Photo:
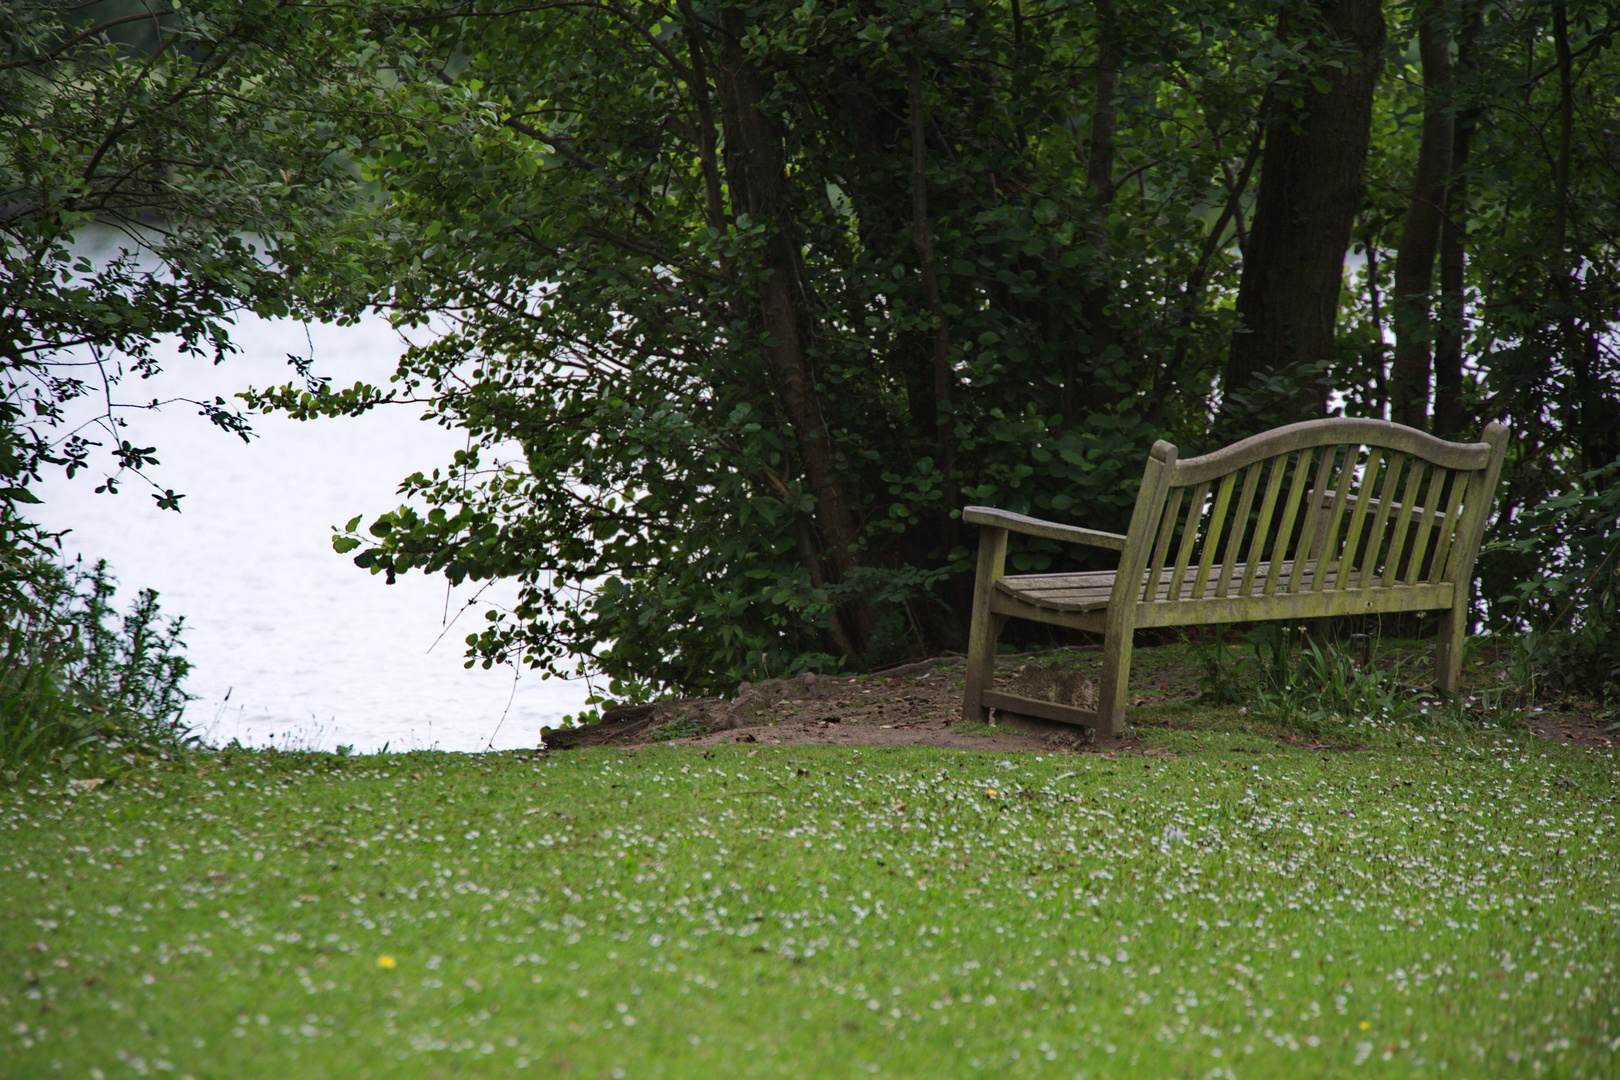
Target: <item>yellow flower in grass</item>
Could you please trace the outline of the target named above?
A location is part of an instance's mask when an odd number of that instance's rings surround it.
[[[393,970],[397,965],[395,958],[390,955],[385,954],[378,957],[376,962],[378,967],[384,970]]]
[[[1369,1029],[1371,1025],[1369,1021],[1363,1019],[1359,1024],[1360,1030],[1365,1031]]]

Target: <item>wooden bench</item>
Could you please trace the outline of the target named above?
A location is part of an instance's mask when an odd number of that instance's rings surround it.
[[[963,717],[984,722],[992,709],[1095,727],[1103,736],[1118,734],[1126,698],[1133,632],[1140,628],[1411,611],[1442,611],[1435,659],[1436,685],[1455,692],[1475,559],[1506,449],[1508,429],[1493,422],[1476,444],[1451,444],[1414,429],[1379,420],[1320,419],[1277,428],[1204,456],[1179,461],[1176,447],[1162,440],[1153,445],[1126,535],[1048,522],[992,508],[967,507],[963,521],[981,526]],[[997,638],[1009,616],[1102,634],[1102,668],[1094,709],[999,692],[993,682]],[[1120,551],[1117,571],[1005,575],[1010,532]]]

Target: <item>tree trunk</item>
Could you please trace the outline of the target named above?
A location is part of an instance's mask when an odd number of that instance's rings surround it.
[[[1562,0],[1553,5],[1555,61],[1559,79],[1558,134],[1554,177],[1553,290],[1564,313],[1560,321],[1560,339],[1574,378],[1577,434],[1583,472],[1611,463],[1620,451],[1617,445],[1614,402],[1603,393],[1601,374],[1601,350],[1592,318],[1581,314],[1580,259],[1569,252],[1568,233],[1574,116],[1574,58],[1569,39],[1568,4]]]
[[[1463,405],[1463,374],[1462,355],[1465,332],[1465,299],[1466,241],[1469,217],[1469,186],[1466,168],[1472,139],[1481,110],[1475,107],[1459,112],[1454,120],[1451,171],[1444,202],[1444,219],[1440,241],[1440,292],[1434,356],[1435,391],[1434,434],[1449,438],[1465,434],[1464,429],[1472,426]],[[1476,5],[1471,19],[1459,36],[1457,66],[1466,73],[1476,65],[1476,40],[1485,27],[1482,6]]]
[[[1425,95],[1424,120],[1412,191],[1396,256],[1392,319],[1397,337],[1391,372],[1391,419],[1419,429],[1428,429],[1432,327],[1430,319],[1434,262],[1440,246],[1446,188],[1452,169],[1454,120],[1451,99],[1452,63],[1449,38],[1441,21],[1443,0],[1418,12],[1420,57]]]
[[[1091,204],[1090,238],[1097,251],[1097,264],[1105,269],[1109,266],[1106,220],[1115,192],[1113,176],[1118,108],[1116,98],[1118,79],[1117,59],[1109,43],[1114,13],[1113,0],[1096,0],[1098,35],[1094,98],[1087,173],[1087,183]],[[1083,419],[1078,413],[1105,411],[1118,403],[1119,397],[1113,385],[1100,379],[1096,369],[1116,362],[1121,336],[1111,304],[1117,287],[1111,280],[1101,280],[1086,289],[1081,300],[1089,338],[1090,370],[1083,373],[1076,369],[1066,372],[1064,426],[1073,427]],[[1084,385],[1075,385],[1076,379],[1084,379]]]
[[[1264,426],[1272,409],[1297,419],[1324,411],[1325,399],[1317,389],[1305,387],[1283,400],[1255,399],[1256,380],[1266,376],[1293,377],[1302,366],[1331,360],[1344,257],[1362,194],[1373,98],[1386,27],[1379,0],[1312,0],[1300,13],[1282,17],[1283,38],[1302,35],[1301,18],[1315,18],[1335,45],[1339,66],[1323,63],[1311,74],[1327,84],[1327,91],[1305,90],[1298,108],[1274,101],[1264,118],[1268,124],[1255,209],[1236,304],[1241,323],[1232,340],[1224,382],[1222,425],[1232,435]]]
[[[953,543],[958,524],[951,514],[958,509],[959,500],[954,475],[956,462],[955,419],[953,404],[955,374],[951,364],[949,325],[943,308],[927,207],[926,120],[922,98],[922,70],[920,57],[913,53],[908,63],[908,88],[912,159],[912,203],[914,238],[925,297],[934,325],[930,358],[937,463],[941,471],[944,519],[941,526]]]
[[[729,182],[735,207],[755,221],[769,223],[770,236],[763,253],[756,315],[775,399],[795,435],[807,485],[816,500],[816,523],[824,558],[840,580],[858,565],[856,547],[860,534],[839,474],[800,334],[798,306],[795,299],[800,283],[800,266],[791,234],[792,223],[781,213],[780,196],[783,181],[777,134],[759,105],[769,91],[765,77],[749,60],[738,43],[747,28],[743,11],[733,8],[723,13],[724,35],[721,54],[720,90],[725,102],[724,113]],[[871,628],[870,606],[857,600],[839,610],[847,642],[857,651],[863,650]]]
[[[679,9],[685,22],[693,77],[690,89],[699,117],[697,136],[700,165],[704,179],[707,218],[709,225],[723,232],[730,225],[725,205],[716,144],[716,125],[710,94],[701,24],[689,0],[679,0]],[[728,274],[730,267],[722,267]]]
[[[1569,41],[1567,0],[1557,0],[1552,9],[1556,66],[1559,82],[1557,149],[1554,170],[1554,203],[1553,244],[1556,273],[1562,276],[1567,268],[1566,248],[1573,121],[1573,57]]]

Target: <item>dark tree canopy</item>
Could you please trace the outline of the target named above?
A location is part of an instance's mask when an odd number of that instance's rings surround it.
[[[210,18],[240,29],[231,62],[278,74],[150,125],[193,155],[150,157],[147,190],[217,201],[218,215],[160,208],[202,238],[167,261],[217,289],[218,303],[343,317],[369,302],[407,323],[439,318],[450,331],[406,355],[390,385],[331,389],[317,379],[250,395],[250,403],[310,418],[408,402],[470,441],[444,469],[405,480],[401,507],[341,532],[336,545],[376,573],[520,578],[524,599],[469,643],[486,660],[586,658],[614,675],[702,691],[833,664],[861,668],[960,645],[975,537],[958,523],[961,505],[982,502],[1110,530],[1123,526],[1148,444],[1167,436],[1191,452],[1300,411],[1395,417],[1454,436],[1501,418],[1518,432],[1499,531],[1511,547],[1482,562],[1488,600],[1523,578],[1513,558],[1549,559],[1534,512],[1554,495],[1601,500],[1615,459],[1617,262],[1615,5],[1588,1],[1490,7],[1469,0],[1226,2],[586,3],[514,5],[356,2],[320,5],[221,5]],[[160,54],[180,72],[228,70],[200,39]],[[1020,571],[1072,558],[1055,544],[1018,553]],[[249,254],[229,246],[244,231],[275,239]],[[1555,602],[1526,597],[1548,619]]]
[[[454,312],[456,331],[406,358],[393,388],[265,397],[304,416],[407,397],[474,436],[474,447],[443,474],[411,478],[408,504],[339,542],[371,568],[523,577],[527,599],[472,643],[487,656],[591,654],[611,672],[701,689],[838,662],[861,667],[960,644],[971,537],[955,516],[970,501],[1119,528],[1148,442],[1165,434],[1192,448],[1303,408],[1427,421],[1439,409],[1451,434],[1498,416],[1526,430],[1524,478],[1607,459],[1594,401],[1612,401],[1613,202],[1599,100],[1613,101],[1607,7],[1496,11],[1462,3],[1127,4],[576,5],[472,20],[424,5],[401,10],[375,38],[474,88],[484,108],[461,129],[412,128],[402,144],[376,140],[366,174],[390,192],[389,301],[404,319]],[[1433,288],[1437,221],[1449,223],[1436,348],[1465,338],[1471,364],[1406,365],[1392,384],[1384,333],[1408,344],[1424,293],[1392,296],[1390,243],[1399,249],[1397,289]],[[1572,365],[1568,391],[1498,388],[1521,358]],[[1341,291],[1339,268],[1351,246],[1365,266]],[[1422,154],[1459,131],[1480,148]],[[1040,569],[1063,551],[1023,552],[1021,569]],[[1563,53],[1586,57],[1584,96]],[[1467,49],[1452,74],[1436,57]],[[1504,259],[1522,281],[1504,290]]]

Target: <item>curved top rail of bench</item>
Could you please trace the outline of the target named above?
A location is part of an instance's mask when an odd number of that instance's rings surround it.
[[[1264,432],[1208,454],[1171,463],[1170,485],[1177,486],[1196,484],[1222,477],[1234,470],[1283,453],[1330,445],[1356,444],[1374,446],[1414,456],[1444,468],[1474,470],[1486,467],[1498,443],[1507,437],[1506,426],[1494,422],[1488,425],[1478,443],[1453,443],[1400,424],[1374,419],[1325,418],[1300,422]]]

